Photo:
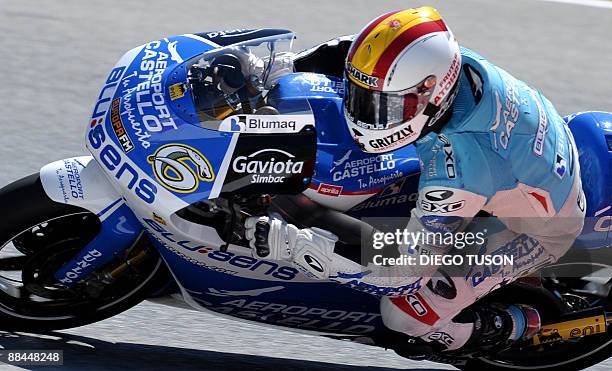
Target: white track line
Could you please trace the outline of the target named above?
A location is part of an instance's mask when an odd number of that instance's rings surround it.
[[[554,2],[586,6],[603,8],[607,8],[612,9],[612,1],[598,0],[539,0],[541,1]]]

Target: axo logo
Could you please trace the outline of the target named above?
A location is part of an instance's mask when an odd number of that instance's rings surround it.
[[[439,213],[443,214],[456,212],[461,209],[465,206],[465,201],[463,200],[447,203],[443,203],[429,202],[425,200],[421,200],[420,204],[421,210],[432,213]]]
[[[440,135],[439,138],[443,144],[443,148],[445,159],[445,165],[447,176],[450,180],[456,178],[456,174],[455,161],[453,153],[453,148],[451,143],[449,139],[444,135]]]
[[[434,191],[430,191],[425,194],[425,198],[430,201],[437,202],[442,201],[448,199],[453,196],[453,192],[449,190],[432,190]]]
[[[176,192],[185,193],[189,193],[198,189],[200,181],[210,182],[214,180],[215,175],[211,165],[207,158],[194,148],[183,144],[168,144],[158,149],[155,154],[148,158],[148,162],[152,164],[153,170],[157,179],[164,187]]]

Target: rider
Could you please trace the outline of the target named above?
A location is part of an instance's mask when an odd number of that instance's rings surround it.
[[[291,261],[304,272],[319,279],[329,279],[381,296],[381,312],[384,323],[393,330],[419,337],[436,347],[449,350],[493,347],[533,336],[541,326],[537,310],[526,305],[480,305],[458,316],[461,311],[491,291],[557,260],[566,253],[582,229],[585,207],[576,148],[567,126],[550,102],[539,92],[468,49],[461,48],[437,11],[429,6],[384,14],[370,23],[355,37],[337,39],[307,51],[296,60],[297,68],[311,68],[315,72],[339,74],[340,68],[330,61],[344,59],[344,111],[348,129],[364,152],[377,155],[415,143],[421,166],[418,202],[406,227],[407,231],[460,232],[472,228],[474,216],[484,214],[495,216],[504,228],[488,229],[485,244],[473,247],[481,255],[512,255],[514,264],[493,268],[489,266],[464,266],[465,274],[441,275],[437,265],[363,266],[334,252],[337,239],[333,233],[317,228],[300,229],[273,215],[246,219],[247,236],[257,257]],[[421,240],[417,246],[398,244],[399,254],[428,255],[456,254],[456,246]]]

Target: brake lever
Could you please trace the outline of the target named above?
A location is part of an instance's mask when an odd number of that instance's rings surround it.
[[[229,215],[227,222],[223,239],[226,243],[219,248],[223,252],[227,251],[229,244],[240,241],[245,241],[246,239],[244,233],[244,224],[247,218],[258,215],[268,208],[271,203],[271,195],[264,194],[257,198],[254,203],[249,202],[245,205],[249,211],[254,212],[252,213],[246,211],[233,199],[227,199],[227,211]]]

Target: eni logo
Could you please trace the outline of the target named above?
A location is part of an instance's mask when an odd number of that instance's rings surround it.
[[[549,325],[547,325],[541,329],[539,334],[532,339],[534,345],[549,343],[574,339],[607,332],[607,328],[605,315],[597,315],[595,316],[567,321]]]
[[[198,189],[200,181],[210,182],[213,181],[215,176],[211,165],[207,158],[194,148],[183,144],[169,144],[159,148],[154,154],[148,157],[148,162],[152,164],[154,174],[161,185],[173,191],[181,193],[190,193]]]

